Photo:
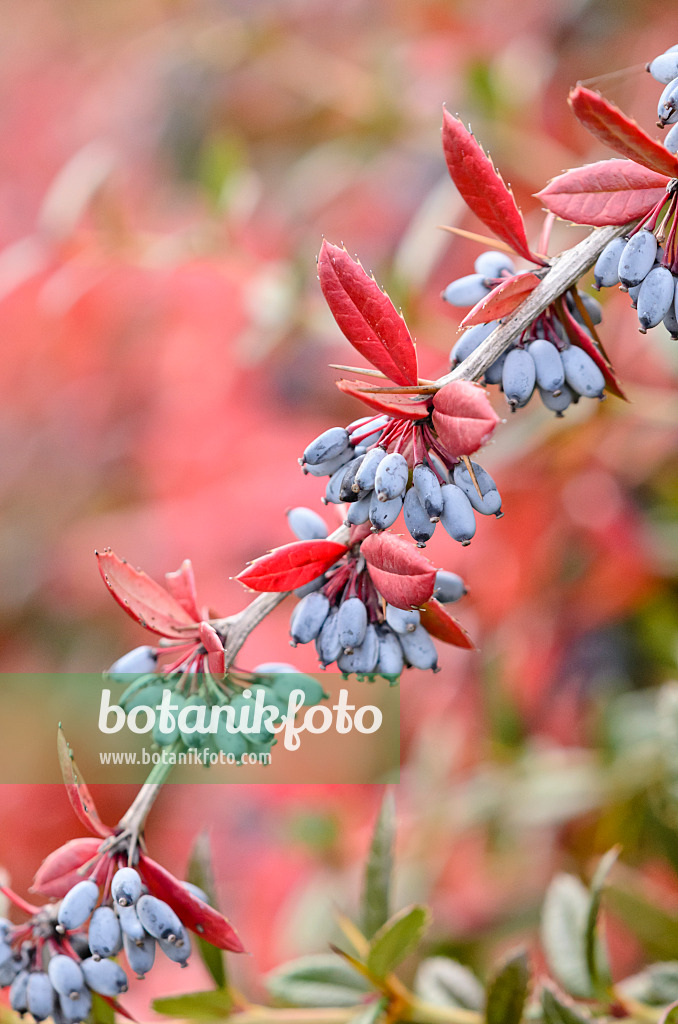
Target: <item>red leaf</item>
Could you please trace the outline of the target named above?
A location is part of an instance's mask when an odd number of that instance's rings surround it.
[[[235,930],[225,917],[207,904],[194,896],[166,869],[143,853],[139,856],[139,871],[151,894],[167,902],[174,910],[187,927],[218,948],[243,953],[244,948]]]
[[[282,546],[255,560],[235,578],[254,590],[266,592],[283,592],[291,590],[315,579],[332,566],[348,549],[346,545],[328,540],[301,540]]]
[[[597,93],[578,84],[569,94],[569,103],[576,117],[595,137],[624,157],[631,159],[660,174],[665,174],[670,178],[678,176],[678,158],[650,136],[633,120],[624,115],[621,110]]]
[[[668,182],[666,176],[641,166],[633,161],[618,159],[609,159],[569,170],[551,180],[548,185],[537,194],[547,209],[561,218],[575,223],[595,226],[622,225],[641,217],[652,209],[665,193]]]
[[[60,725],[57,736],[57,749],[60,767],[70,802],[77,816],[83,825],[91,832],[101,838],[105,838],[113,834],[113,829],[103,824],[87,786],[82,777]]]
[[[361,543],[369,536],[371,535],[372,529],[370,521],[359,525],[351,525],[349,533],[349,546]]]
[[[489,439],[499,419],[489,402],[488,394],[482,387],[469,381],[452,381],[439,390],[434,398],[433,424],[438,435],[446,450],[454,457],[473,454]]]
[[[402,609],[406,609],[423,604],[430,599],[435,583],[436,570],[429,561],[420,552],[404,539],[394,534],[382,533],[371,535],[364,540],[361,546],[361,552],[365,558],[370,578],[379,592],[389,604]]]
[[[195,622],[203,617],[197,605],[197,595],[194,575],[191,561],[185,558],[179,570],[165,574],[166,588]]]
[[[530,271],[510,277],[495,287],[488,296],[478,302],[463,319],[461,326],[466,327],[478,324],[483,324],[495,319],[499,319],[513,312],[536,287],[540,281],[539,277]]]
[[[396,418],[412,420],[424,419],[428,414],[427,401],[414,401],[413,396],[402,394],[375,393],[372,389],[374,386],[358,381],[349,381],[342,379],[335,382],[339,390],[358,399],[368,406],[380,412],[388,414]]]
[[[346,250],[323,241],[318,260],[318,274],[324,296],[339,327],[356,350],[395,383],[403,386],[417,383],[418,375],[416,349],[405,322],[389,298],[358,262],[353,261]]]
[[[198,638],[198,624],[171,594],[140,570],[134,569],[125,561],[118,558],[109,548],[102,552],[96,552],[100,573],[112,595],[129,616],[145,628],[164,637],[188,640]]]
[[[475,215],[498,237],[508,244],[519,255],[543,266],[544,261],[532,253],[527,240],[524,222],[513,195],[471,132],[467,130],[460,120],[444,109],[442,134],[443,148],[450,175],[462,197]]]
[[[224,675],[225,669],[225,653],[223,644],[219,635],[213,627],[208,623],[204,621],[200,623],[200,638],[208,656],[208,664],[210,673],[215,676],[220,677]]]
[[[567,328],[570,341],[583,349],[594,361],[605,377],[607,389],[612,393],[626,401],[627,399],[616,377],[610,364],[604,357],[594,343],[589,335],[571,314],[565,303],[561,303],[560,308],[564,311],[567,321]]]
[[[37,870],[30,890],[61,899],[77,881],[81,881],[83,876],[78,873],[80,868],[95,857],[101,845],[100,839],[86,837],[71,840],[48,855]]]
[[[450,614],[442,604],[433,598],[420,609],[420,617],[421,623],[430,634],[443,642],[469,650],[476,650],[475,645],[465,630]]]
[[[135,1018],[114,998],[99,994],[99,998],[100,998],[115,1011],[127,1019],[137,1024],[136,1018]]]

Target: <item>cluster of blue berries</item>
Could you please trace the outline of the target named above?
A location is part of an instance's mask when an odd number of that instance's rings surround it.
[[[113,1000],[128,989],[127,973],[114,958],[123,950],[130,969],[140,980],[151,970],[157,947],[171,960],[185,967],[191,950],[188,932],[172,908],[165,902],[147,893],[138,872],[132,867],[121,867],[114,873],[104,900],[100,902],[100,889],[95,881],[88,879],[75,883],[58,906],[46,905],[25,925],[14,925],[6,919],[0,919],[0,986],[9,988],[10,1005],[20,1016],[28,1012],[37,1022],[50,1018],[57,1024],[78,1024],[87,1020],[92,1010],[92,992]],[[206,902],[206,894],[196,886],[183,882],[193,895]]]
[[[678,279],[663,262],[665,254],[653,231],[640,227],[628,236],[615,239],[604,248],[594,267],[594,275],[597,288],[613,286],[619,284],[624,291],[628,291],[639,318],[639,330],[643,333],[662,322],[674,339],[678,337],[678,311],[676,305],[676,295]]]
[[[678,46],[674,45],[646,65],[647,69],[655,80],[665,86],[660,98],[657,111],[658,121],[658,126],[663,128],[667,125],[673,125],[664,140],[664,145],[670,152],[678,153],[678,130],[675,126],[678,122]]]

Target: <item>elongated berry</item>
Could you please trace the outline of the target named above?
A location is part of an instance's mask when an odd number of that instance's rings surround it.
[[[173,909],[165,902],[151,895],[146,894],[141,896],[136,905],[137,914],[145,930],[156,939],[162,939],[169,941],[183,932],[183,925]]]
[[[387,603],[385,614],[385,620],[391,629],[400,634],[407,632],[413,632],[420,623],[420,612],[416,609],[400,609]]]
[[[461,489],[454,484],[449,484],[442,487],[444,506],[440,521],[446,531],[454,539],[466,546],[470,542],[476,531],[476,523],[473,508],[468,498]]]
[[[481,324],[473,326],[467,329],[455,343],[450,351],[450,364],[454,366],[460,363],[478,347],[492,332],[496,328],[498,321],[491,321],[487,324]]]
[[[345,467],[341,467],[331,476],[326,486],[325,493],[323,500],[325,504],[339,504],[341,501],[341,488],[345,471]]]
[[[88,931],[88,941],[91,952],[94,957],[104,958],[116,955],[122,947],[122,934],[119,921],[113,909],[107,906],[102,906],[95,909],[92,915]]]
[[[372,498],[375,492],[370,490],[362,498],[349,505],[345,521],[345,525],[360,525],[368,521]]]
[[[52,1015],[55,1002],[55,992],[46,973],[42,971],[33,971],[30,975],[27,987],[26,999],[28,1010],[35,1020],[39,1022]]]
[[[338,628],[339,624],[338,615],[338,609],[333,609],[330,613],[325,621],[315,642],[317,655],[324,667],[336,661],[343,649],[339,636]]]
[[[313,465],[327,461],[340,455],[349,447],[349,435],[346,429],[342,427],[332,427],[325,431],[313,440],[305,449],[303,455],[303,462]]]
[[[648,230],[638,230],[627,242],[621,255],[619,265],[619,279],[622,285],[628,288],[638,285],[643,281],[653,266],[657,252],[657,238]]]
[[[70,889],[60,904],[57,916],[57,920],[61,930],[71,930],[79,927],[88,919],[95,907],[99,897],[99,888],[93,880],[82,880]]]
[[[490,250],[482,253],[476,258],[474,265],[475,272],[487,278],[498,278],[505,271],[512,275],[515,274],[515,266],[510,256],[503,252],[495,250]]]
[[[329,599],[322,593],[312,593],[303,598],[293,611],[290,622],[290,632],[292,646],[309,643],[317,636],[329,612]]]
[[[534,390],[536,379],[536,368],[534,360],[527,349],[516,348],[509,352],[503,366],[502,377],[502,384],[505,395],[512,411],[527,404]]]
[[[414,467],[412,482],[420,503],[430,520],[434,522],[439,520],[443,505],[442,500],[441,485],[437,476],[430,467],[422,463]]]
[[[287,510],[286,514],[289,526],[293,534],[300,540],[326,539],[328,532],[327,526],[321,516],[313,510],[302,506],[298,506]]]
[[[402,648],[395,634],[389,629],[382,628],[379,632],[379,654],[377,666],[378,673],[387,679],[394,681],[401,675],[404,665],[404,656]]]
[[[386,455],[380,462],[375,473],[374,489],[380,502],[389,501],[404,493],[408,481],[409,467],[406,459],[400,453],[394,452]]]
[[[350,461],[345,467],[339,491],[339,497],[341,502],[354,502],[364,495],[359,491],[354,490],[353,486],[357,472],[366,456],[361,456]]]
[[[27,992],[30,975],[26,969],[19,971],[11,985],[9,993],[10,1004],[13,1010],[17,1013],[22,1014],[27,1011],[28,1007],[27,998]]]
[[[129,675],[138,675],[154,673],[157,666],[157,656],[151,647],[144,645],[131,650],[116,660],[106,674],[111,678],[124,677],[119,681],[126,682]]]
[[[197,885],[186,880],[182,880],[181,884],[189,893],[202,902],[209,904],[209,899],[207,893]]]
[[[406,492],[403,504],[403,512],[406,528],[419,547],[424,547],[427,541],[431,539],[435,530],[436,523],[431,520],[422,506],[414,486]]]
[[[678,318],[676,315],[676,307],[674,302],[663,319],[663,322],[666,328],[669,332],[673,340],[678,340]]]
[[[304,474],[316,477],[331,476],[339,469],[347,465],[348,463],[356,454],[355,449],[347,447],[343,452],[333,458],[317,464],[303,463],[302,470]]]
[[[398,638],[406,660],[412,667],[423,670],[436,669],[438,660],[437,651],[430,636],[423,626],[419,625],[412,633],[400,634]]]
[[[594,267],[595,286],[598,290],[602,287],[611,287],[619,282],[619,262],[626,243],[626,238],[619,237],[608,243],[602,251]]]
[[[322,589],[327,581],[327,576],[324,574],[308,582],[308,583],[294,589],[293,594],[299,599],[301,599],[312,593]]]
[[[169,722],[165,723],[159,714],[152,727],[151,734],[155,743],[159,746],[168,746],[176,742],[180,737],[179,714],[183,709],[186,702],[185,698],[180,694],[176,692],[172,692],[171,705],[177,709],[173,713],[173,717]],[[169,724],[169,728],[164,727]]]
[[[111,894],[114,900],[121,906],[128,906],[136,903],[142,891],[142,886],[141,879],[137,871],[131,867],[121,867],[114,875],[111,884]]]
[[[380,501],[377,497],[376,491],[372,491],[369,512],[369,519],[373,527],[379,531],[384,530],[391,526],[397,519],[403,507],[403,496],[401,495],[387,501]]]
[[[478,463],[470,462],[481,494],[479,495],[465,464],[459,463],[455,468],[453,474],[453,481],[466,495],[474,509],[484,515],[500,515],[501,509],[501,498],[492,477]]]
[[[486,276],[477,274],[467,275],[452,282],[444,289],[441,296],[444,301],[455,306],[473,306],[489,294],[490,289],[486,283]]]
[[[673,81],[678,75],[678,52],[672,50],[664,53],[656,57],[647,65],[647,69],[655,80],[663,84],[667,84]]]
[[[360,645],[355,648],[353,652],[353,672],[359,675],[371,675],[375,670],[377,666],[379,653],[379,641],[376,628],[373,624],[368,624],[366,628],[365,635]]]
[[[160,938],[156,941],[162,952],[171,960],[178,963],[184,968],[191,953],[191,943],[187,932],[184,928],[174,942]]]
[[[155,958],[156,940],[148,934],[144,934],[144,938],[135,943],[128,935],[123,935],[123,941],[124,951],[130,968],[140,981],[153,966]]]
[[[83,1024],[89,1017],[92,1007],[92,995],[89,987],[84,987],[75,999],[70,996],[61,994],[57,996],[62,1019],[62,1024]]]
[[[502,379],[503,368],[508,352],[507,350],[486,369],[484,376],[485,382],[488,384],[500,384]]]
[[[50,959],[47,969],[48,977],[53,987],[58,993],[76,998],[80,993],[85,985],[85,979],[81,967],[74,958],[63,954],[56,954]]]
[[[111,959],[102,959],[86,958],[81,965],[83,974],[89,988],[102,995],[113,998],[126,991],[128,987],[127,976],[118,963]]]
[[[124,907],[116,903],[115,911],[118,918],[123,935],[123,942],[126,935],[132,942],[139,942],[143,941],[145,933],[143,925],[139,919],[136,911],[136,907],[132,905]]]
[[[562,351],[563,364],[565,369],[567,383],[571,389],[586,397],[602,397],[605,385],[605,380],[601,371],[590,356],[582,349],[577,346],[570,346]]]
[[[573,393],[568,385],[565,383],[557,395],[541,389],[539,391],[540,397],[545,407],[551,411],[555,412],[557,417],[562,417],[565,411],[573,401]]]
[[[563,386],[565,379],[564,369],[558,348],[549,341],[544,339],[537,339],[528,345],[528,350],[535,363],[536,382],[539,387],[552,393],[558,392]]]
[[[301,690],[304,695],[303,706],[313,706],[319,703],[329,695],[324,692],[322,685],[312,676],[297,672],[293,674],[289,673],[276,677],[273,683],[273,691],[275,696],[280,699],[286,712],[290,695],[295,690]]]
[[[378,447],[367,452],[355,476],[354,485],[359,490],[370,491],[374,486],[376,473],[379,465],[386,456],[386,450],[382,448]]]
[[[433,597],[441,603],[452,603],[461,599],[467,592],[463,579],[458,575],[452,572],[445,570],[438,570],[436,574]]]
[[[675,296],[676,283],[670,270],[663,266],[656,266],[648,273],[641,286],[637,301],[637,310],[641,332],[645,333],[648,329],[655,326],[662,321],[672,306]]]
[[[665,87],[662,93],[659,101],[657,110],[658,114],[658,120],[662,125],[669,124],[675,124],[678,120],[678,77],[670,81]]]
[[[367,609],[362,600],[356,596],[342,602],[338,615],[338,636],[343,650],[347,653],[351,653],[353,649],[361,644],[364,638],[368,620]]]

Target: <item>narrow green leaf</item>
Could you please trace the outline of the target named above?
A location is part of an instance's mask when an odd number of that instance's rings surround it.
[[[418,945],[429,924],[430,914],[426,907],[419,906],[405,908],[393,916],[377,931],[372,940],[366,962],[367,967],[371,974],[378,978],[384,978]]]
[[[638,890],[629,886],[619,887],[609,883],[606,892],[606,898],[610,907],[624,922],[640,940],[650,956],[663,960],[669,960],[674,957],[678,948],[678,916],[669,913],[657,905],[648,901]]]
[[[660,1019],[659,1024],[678,1024],[678,1002],[677,1002],[668,1007]]]
[[[544,1024],[591,1024],[591,1017],[581,1012],[572,1002],[566,1002],[549,986],[545,984],[542,990],[541,998],[544,1020]]]
[[[550,971],[568,993],[579,998],[589,998],[593,996],[593,986],[586,958],[585,936],[590,904],[589,892],[580,880],[569,874],[559,874],[553,880],[546,894],[542,912],[541,931],[542,943]]]
[[[115,1018],[115,1012],[112,1006],[102,998],[99,994],[92,992],[92,1008],[89,1019],[90,1024],[114,1024]]]
[[[188,881],[202,889],[206,893],[209,903],[214,909],[218,909],[216,898],[209,835],[205,832],[201,832],[196,838],[189,862],[188,873]],[[198,935],[196,939],[199,953],[207,969],[218,988],[225,988],[227,984],[226,961],[224,953]]]
[[[525,950],[521,950],[508,958],[488,986],[486,1012],[486,1024],[520,1024],[527,996],[530,976],[527,954]]]
[[[598,921],[603,891],[608,874],[619,856],[620,847],[614,846],[601,859],[594,874],[589,890],[589,905],[585,931],[585,945],[587,969],[595,987],[599,989],[606,989],[611,983],[607,951],[604,943],[600,936]]]
[[[228,1016],[231,1006],[231,1001],[227,991],[220,989],[154,999],[152,1004],[155,1011],[161,1014],[177,1018],[192,1019],[207,1019],[224,1018]]]
[[[449,1006],[473,1010],[482,1010],[485,1000],[484,987],[470,969],[447,957],[440,956],[427,959],[420,964],[415,977],[414,988],[417,995],[427,1003],[443,1006]]]
[[[366,866],[362,903],[362,929],[367,938],[371,938],[375,933],[388,919],[390,912],[390,893],[395,833],[395,803],[392,791],[386,791],[374,829]]]
[[[277,1003],[289,1006],[306,1007],[348,1007],[360,1004],[366,993],[372,990],[368,981],[357,973],[347,962],[334,955],[322,954],[302,957],[282,965],[268,974],[264,979],[268,992]]]

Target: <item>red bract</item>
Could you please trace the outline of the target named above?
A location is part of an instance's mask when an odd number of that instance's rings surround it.
[[[468,381],[452,381],[439,390],[433,399],[434,411],[432,417],[434,427],[446,450],[456,458],[471,455],[489,439],[499,419],[489,402],[487,392],[480,386]]]
[[[106,585],[115,599],[130,617],[145,628],[164,637],[183,640],[198,639],[198,624],[179,601],[142,571],[134,568],[114,554],[109,548],[101,552],[96,552],[99,569]]]
[[[392,534],[384,533],[372,535],[362,542],[361,551],[367,564],[368,572],[377,590],[388,603],[400,609],[407,609],[421,605],[431,598],[435,582],[435,569],[425,557],[402,538]]]
[[[275,549],[266,555],[253,561],[236,578],[253,590],[262,591],[286,592],[318,578],[347,552],[347,546],[330,540],[308,540],[294,542]]]
[[[475,645],[464,628],[454,619],[443,605],[434,598],[425,604],[420,610],[420,621],[429,634],[443,642],[469,650],[475,650]]]
[[[396,418],[414,421],[425,418],[428,411],[425,402],[415,401],[412,395],[375,392],[375,386],[369,385],[359,381],[351,382],[343,379],[336,382],[337,389],[358,399],[369,407],[379,412],[386,413]]]
[[[539,283],[539,277],[531,272],[526,272],[508,278],[492,290],[488,296],[478,302],[462,320],[461,327],[467,327],[484,323],[504,317],[513,312],[536,287]]]
[[[359,353],[397,385],[417,384],[417,359],[415,346],[405,323],[388,296],[379,287],[373,277],[368,275],[359,262],[352,260],[346,250],[324,241],[318,259],[318,274],[322,290],[331,311],[344,335]]]
[[[565,220],[595,226],[616,225],[630,222],[648,213],[664,195],[669,179],[664,175],[626,159],[609,159],[566,171],[554,179],[536,195],[550,211]]]
[[[70,749],[61,728],[58,729],[57,746],[58,756],[63,778],[71,805],[82,824],[97,836],[104,838],[112,834],[112,829],[101,821],[93,799],[86,784],[80,774]]]
[[[81,869],[95,858],[101,845],[100,839],[84,837],[71,840],[48,855],[37,870],[30,890],[56,898],[63,898],[73,885],[82,880]]]
[[[459,120],[444,109],[442,134],[443,148],[450,176],[468,206],[483,223],[519,255],[540,265],[545,265],[544,260],[530,251],[522,215],[516,204],[512,193],[473,135]]]

